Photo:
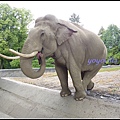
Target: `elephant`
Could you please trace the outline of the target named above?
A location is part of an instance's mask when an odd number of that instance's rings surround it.
[[[20,58],[20,66],[22,71],[26,76],[31,78],[34,79],[40,77],[44,74],[46,65],[45,61],[46,57],[51,57],[54,59],[55,63],[55,69],[58,77],[60,81],[61,87],[62,89],[60,93],[61,97],[63,97],[71,95],[71,92],[68,85],[68,74],[70,74],[75,90],[74,98],[76,101],[80,101],[87,97],[87,91],[92,90],[94,86],[94,84],[91,79],[96,75],[101,68],[104,63],[102,62],[96,65],[93,61],[91,64],[88,64],[88,60],[91,59],[97,59],[101,60],[102,59],[106,59],[107,54],[107,50],[105,45],[103,41],[101,40],[99,36],[77,24],[57,18],[57,17],[51,14],[48,14],[43,17],[40,17],[35,20],[35,26],[30,30],[27,38],[23,46],[21,54],[11,49],[9,50],[12,52],[17,55],[19,55],[15,57]],[[39,70],[37,71],[33,70],[32,67],[32,59],[35,57],[33,56],[37,56],[38,60],[41,65]],[[4,57],[9,60],[9,56],[8,58],[3,55],[0,54],[0,56]]]

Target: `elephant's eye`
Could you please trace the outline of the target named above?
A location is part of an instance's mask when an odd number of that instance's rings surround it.
[[[43,42],[45,38],[45,32],[43,30],[40,35],[40,38]]]
[[[43,37],[45,33],[43,31],[41,34],[41,37]]]
[[[43,31],[42,29],[40,32],[40,37],[43,37],[45,33],[44,29]]]

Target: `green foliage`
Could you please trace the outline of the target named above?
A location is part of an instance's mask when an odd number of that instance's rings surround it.
[[[120,66],[114,66],[116,67],[112,67],[108,68],[110,67],[102,68],[98,71],[100,72],[104,72],[109,71],[109,72],[111,71],[115,71],[120,70]]]
[[[46,61],[46,67],[55,67],[54,63],[54,59],[50,57],[50,59],[49,57]]]
[[[46,67],[55,67],[54,63],[54,59],[50,57],[51,58],[47,58],[46,61]],[[35,57],[34,60],[32,62],[32,67],[35,68],[40,68],[40,66],[38,61]]]
[[[32,67],[35,68],[39,68],[40,66],[38,60],[39,59],[34,58],[32,62]]]
[[[15,8],[11,8],[8,4],[0,4],[0,53],[10,56],[13,56],[13,54],[7,50],[11,48],[17,51],[21,51],[23,44],[27,37],[28,29],[27,27],[29,23],[33,20],[31,12],[28,10]],[[16,66],[17,67],[19,63],[18,61],[17,64],[14,60],[12,63],[11,60],[6,60],[2,58],[0,58],[1,59],[0,62],[0,67],[3,68],[9,68],[7,67],[11,68]],[[11,62],[11,64],[9,63]],[[12,65],[14,66],[11,66]]]
[[[10,62],[11,68],[20,68],[20,59],[16,59],[18,60],[13,60]]]
[[[54,59],[50,57],[51,58],[47,58],[46,61],[46,67],[55,67],[54,63]],[[35,57],[32,62],[32,67],[35,68],[40,68],[40,66],[37,58]]]
[[[116,25],[112,24],[108,26],[107,30],[104,30],[104,28],[101,28],[98,34],[105,44],[107,48],[108,53],[107,58],[106,64],[113,64],[115,63],[110,63],[109,60],[111,58],[115,59],[116,61],[117,59],[117,64],[120,64],[120,30]]]

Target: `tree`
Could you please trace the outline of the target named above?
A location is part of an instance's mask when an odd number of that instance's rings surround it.
[[[78,17],[74,12],[69,19],[71,22],[79,24],[77,23],[81,23],[80,20],[79,14]]]
[[[99,31],[98,34],[100,37],[102,35],[105,30],[103,27],[104,26],[102,26]]]
[[[17,51],[21,51],[23,44],[27,37],[28,29],[27,27],[32,20],[33,20],[32,15],[30,11],[22,8],[12,8],[7,4],[0,4],[0,53],[7,55],[13,56],[14,55],[7,50],[10,48],[11,48]],[[0,58],[0,64],[1,68],[11,68],[10,62],[12,61],[13,62],[12,60],[6,60],[2,58]]]
[[[107,58],[108,59],[112,57],[115,59],[117,59],[119,65],[120,61],[120,30],[116,25],[112,24],[108,26],[107,30],[102,31],[100,38],[102,39],[105,44],[107,48],[108,53]]]

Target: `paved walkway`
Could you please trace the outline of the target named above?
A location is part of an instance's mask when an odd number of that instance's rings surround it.
[[[24,83],[10,80],[9,79],[1,78],[0,81],[0,118],[120,118],[120,102],[118,101],[106,101],[104,100],[91,97],[88,96],[87,98],[82,101],[75,101],[72,95],[67,97],[60,97],[59,92],[58,90],[53,90],[40,87],[37,86]]]
[[[14,118],[2,112],[0,112],[0,118]]]

